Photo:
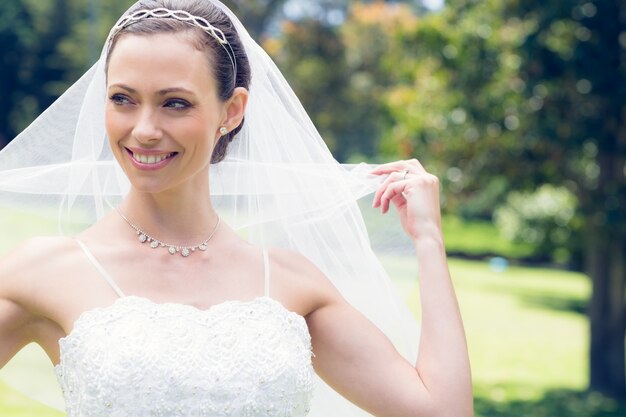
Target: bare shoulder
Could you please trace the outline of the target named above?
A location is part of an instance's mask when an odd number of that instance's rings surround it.
[[[40,279],[44,276],[48,277],[54,272],[59,271],[71,265],[71,257],[76,255],[76,243],[69,237],[38,237],[29,239],[21,243],[4,257],[0,258],[0,293],[3,298],[10,298],[16,301],[23,301],[24,294],[33,294],[37,292],[37,288],[42,288],[47,280]]]
[[[31,269],[38,269],[38,267],[59,259],[59,255],[70,252],[76,246],[76,242],[72,239],[68,237],[56,236],[47,236],[43,237],[36,237],[28,239],[22,242],[0,260],[2,266],[7,267],[0,270],[3,272],[10,271],[14,273],[22,273],[27,272]]]
[[[269,252],[269,256],[271,269],[272,289],[280,297],[293,300],[303,309],[306,315],[329,303],[342,300],[340,293],[328,278],[316,265],[305,256],[297,252],[273,247]]]
[[[59,326],[49,315],[55,301],[62,303],[63,299],[55,295],[54,291],[60,292],[68,287],[59,281],[64,267],[67,271],[71,262],[68,258],[72,252],[72,240],[68,238],[52,237],[30,239],[20,244],[8,254],[0,259],[0,341],[0,368],[18,351],[30,341],[37,341],[49,354],[54,355],[58,345],[57,341],[64,334]]]

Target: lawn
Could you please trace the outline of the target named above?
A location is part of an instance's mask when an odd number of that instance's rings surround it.
[[[18,393],[12,390],[3,384],[0,384],[0,415],[8,417],[63,417],[65,414],[59,412],[40,405],[30,401]]]
[[[466,327],[473,369],[477,417],[523,416],[536,417],[567,417],[626,416],[626,409],[597,395],[583,393],[587,378],[586,364],[588,331],[583,309],[590,290],[588,279],[580,274],[556,270],[513,267],[501,272],[493,271],[486,262],[451,260],[450,265],[458,293]],[[0,390],[0,414],[14,417],[29,416],[55,417],[61,414],[37,407],[3,386]],[[414,304],[418,294],[408,274],[413,268],[412,261],[404,258],[386,260],[393,274],[398,277],[398,285]]]

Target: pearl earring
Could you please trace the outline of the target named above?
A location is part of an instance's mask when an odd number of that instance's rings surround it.
[[[221,135],[223,136],[227,134],[228,133],[228,129],[226,127],[222,126],[219,130]]]

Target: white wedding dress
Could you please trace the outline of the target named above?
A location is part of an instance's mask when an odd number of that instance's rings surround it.
[[[55,370],[65,398],[68,417],[227,417],[259,417],[264,416],[303,417],[309,412],[314,382],[310,334],[303,317],[286,309],[281,303],[269,297],[269,274],[267,256],[265,252],[265,295],[250,301],[228,301],[204,310],[188,305],[172,303],[156,303],[142,297],[125,296],[83,244],[79,242],[90,259],[120,297],[111,306],[85,311],[76,322],[71,333],[60,341],[61,359]]]

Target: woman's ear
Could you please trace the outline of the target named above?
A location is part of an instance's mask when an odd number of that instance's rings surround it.
[[[249,94],[248,90],[242,87],[236,87],[232,96],[225,104],[225,117],[221,126],[225,127],[229,133],[240,125],[244,117],[245,111],[247,105]]]

